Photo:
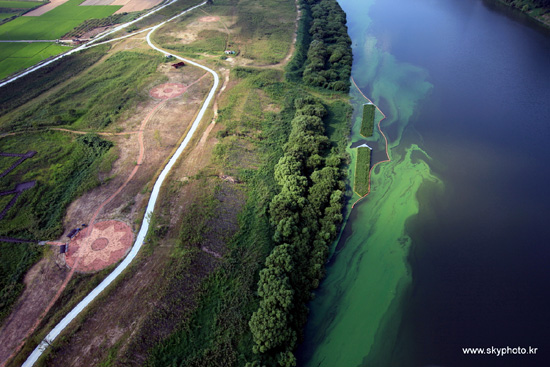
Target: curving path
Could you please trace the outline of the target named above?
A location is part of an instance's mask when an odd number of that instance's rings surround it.
[[[211,74],[214,78],[214,82],[212,87],[183,141],[164,168],[155,183],[146,209],[141,228],[129,253],[125,259],[89,294],[80,302],[48,333],[44,339],[35,349],[27,359],[22,366],[27,367],[33,366],[47,348],[71,322],[75,318],[106,288],[121,274],[134,259],[142,246],[150,224],[150,220],[162,185],[169,172],[188,144],[199,125],[211,102],[219,85],[219,78],[217,73],[211,69],[195,62],[175,55],[172,55],[180,60],[200,68]],[[190,8],[167,20],[151,28],[147,36],[147,42],[150,47],[164,54],[169,53],[153,44],[150,38],[151,34],[157,29],[169,22],[207,3],[205,2],[194,7]],[[95,220],[95,215],[91,222]]]
[[[383,118],[379,120],[377,125],[380,132],[385,140],[385,150],[387,158],[388,159],[380,161],[373,165],[369,171],[368,180],[368,189],[366,194],[355,201],[352,205],[352,210],[355,205],[363,199],[370,194],[371,188],[371,175],[374,168],[379,164],[387,162],[391,162],[391,159],[389,155],[388,144],[388,140],[386,136],[383,132],[380,125],[383,120],[386,119],[386,116],[377,105],[372,102],[361,90],[357,85],[352,76],[351,80],[353,84],[362,96],[369,102],[375,106],[378,111],[382,114]]]

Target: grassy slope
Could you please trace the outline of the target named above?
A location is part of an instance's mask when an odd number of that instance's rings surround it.
[[[9,84],[8,88],[0,88],[0,117],[25,103],[38,96],[60,83],[65,81],[78,74],[92,65],[96,62],[106,53],[110,46],[104,45],[68,56],[50,65],[21,78]]]
[[[240,56],[253,61],[257,64],[274,64],[281,61],[287,54],[290,48],[289,40],[294,32],[295,6],[293,1],[266,0],[261,2],[253,0],[217,0],[213,6],[203,9],[209,12],[213,11],[227,20],[236,15],[236,22],[228,24],[230,49],[238,52]],[[187,56],[199,56],[202,52],[214,55],[223,55],[227,36],[226,32],[204,30],[197,39],[187,44],[183,44],[174,34],[174,30],[182,30],[188,24],[205,15],[204,13],[192,13],[164,27],[155,34],[155,41],[161,44],[166,48]]]

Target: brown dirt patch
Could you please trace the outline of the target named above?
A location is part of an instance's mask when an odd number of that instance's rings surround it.
[[[67,273],[67,269],[59,263],[61,259],[57,254],[58,250],[55,247],[52,252],[32,267],[26,275],[24,281],[26,289],[15,305],[12,312],[0,328],[1,341],[0,346],[0,366],[5,362],[21,343],[22,336],[26,335],[33,326],[38,317],[43,313],[65,278]]]
[[[93,272],[101,270],[121,260],[127,253],[132,245],[134,237],[130,226],[122,222],[116,221],[104,221],[95,223],[90,234],[85,236],[78,236],[69,243],[69,247],[66,256],[66,265],[72,268],[76,265],[76,270],[82,272]]]
[[[67,2],[69,0],[51,0],[50,3],[49,3],[38,8],[23,15],[24,16],[39,16]]]
[[[122,8],[115,12],[115,14],[129,12],[145,10],[153,7],[161,3],[163,0],[114,0],[111,5],[123,5]]]
[[[218,16],[207,16],[199,18],[199,22],[216,22],[220,20],[220,17]]]
[[[150,90],[150,96],[157,99],[169,99],[177,97],[183,94],[188,88],[182,84],[176,83],[167,83],[157,86]]]

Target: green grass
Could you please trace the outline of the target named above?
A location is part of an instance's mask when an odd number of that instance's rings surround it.
[[[358,195],[363,196],[368,193],[368,185],[370,165],[371,155],[371,150],[367,147],[358,147],[357,150],[357,156],[355,173],[354,186],[354,190]]]
[[[289,51],[295,26],[294,25],[296,15],[295,4],[294,0],[264,0],[260,2],[252,0],[220,0],[203,9],[212,14],[231,17],[237,14],[237,20],[235,24],[228,24],[230,34],[229,39],[230,49],[236,51],[239,55],[251,60],[260,65],[269,64],[275,64],[283,60]],[[199,33],[199,39],[184,45],[170,33],[185,29],[190,22],[205,15],[200,13],[192,13],[165,27],[155,33],[155,40],[165,48],[170,49],[187,56],[198,55],[205,52],[216,55],[223,54],[227,37],[225,30],[221,31],[203,31]]]
[[[44,4],[43,2],[35,1],[0,1],[0,8],[4,8],[23,9],[28,9],[36,7],[39,5]]]
[[[16,72],[36,64],[39,62],[48,58],[70,50],[70,48],[53,43],[32,43],[28,44],[24,43],[0,43],[0,80]]]
[[[76,137],[70,134],[58,132],[43,132],[39,133],[10,136],[0,139],[1,152],[24,153],[30,150],[38,151],[35,156],[26,160],[14,170],[0,180],[0,191],[10,190],[19,182],[36,181],[35,187],[24,191],[18,198],[15,204],[0,222],[0,236],[29,239],[34,241],[55,239],[63,233],[63,218],[66,207],[75,198],[98,184],[97,171],[103,156],[113,144],[96,137],[86,136]],[[42,249],[32,244],[0,243],[0,317],[1,321],[23,288],[21,281],[25,272],[40,256]],[[7,163],[13,162],[12,158],[0,157],[0,159],[7,159]]]
[[[9,84],[9,87],[0,88],[0,116],[4,115],[19,106],[25,103],[48,90],[54,86],[73,77],[95,63],[106,53],[110,46],[104,45],[86,50],[63,58],[51,64],[17,80]]]
[[[363,114],[361,128],[360,132],[362,136],[367,137],[368,137],[372,136],[373,132],[375,113],[375,106],[372,104],[364,104],[363,107]]]
[[[15,16],[13,15],[17,15],[17,13],[0,13],[0,20],[9,18]]]
[[[164,59],[161,55],[153,55],[146,53],[123,51],[112,56],[93,70],[87,73],[44,100],[30,104],[23,110],[6,115],[0,119],[0,131],[29,130],[51,126],[69,126],[76,129],[94,130],[103,129],[118,119],[122,114],[144,98],[148,98],[147,89],[144,85],[153,77],[157,67]]]
[[[67,33],[87,19],[96,18],[103,18],[109,16],[122,7],[120,6],[78,6],[84,0],[69,0],[68,2],[38,17],[20,17],[13,20],[0,26],[0,39],[5,40],[31,40],[35,39],[42,40],[55,40]]]

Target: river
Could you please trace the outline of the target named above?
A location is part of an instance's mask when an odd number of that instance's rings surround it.
[[[395,367],[450,366],[544,366],[550,361],[549,347],[550,311],[550,191],[550,33],[523,16],[486,0],[339,0],[347,14],[354,55],[353,76],[359,87],[388,116],[381,125],[389,140],[391,162],[382,163],[373,171],[371,194],[352,209],[335,252],[327,266],[327,276],[316,293],[306,330],[306,340],[297,352],[300,366],[353,366]],[[506,353],[526,351],[524,355],[465,355],[462,348],[484,348],[485,353],[497,353],[495,348],[507,348]],[[383,140],[378,132],[367,143],[374,148],[374,162],[385,159]],[[354,88],[351,92],[357,122],[364,100]],[[362,142],[356,122],[352,132],[352,142]]]

